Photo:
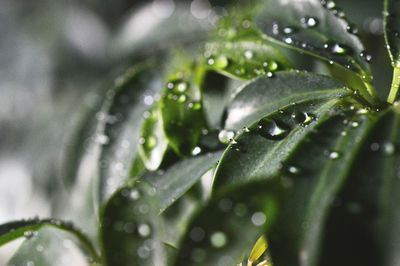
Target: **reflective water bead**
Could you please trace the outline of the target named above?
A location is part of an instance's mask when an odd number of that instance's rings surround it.
[[[267,118],[263,118],[265,119],[260,120],[258,124],[258,131],[260,135],[268,139],[275,140],[280,140],[284,138],[289,132],[289,128],[285,125],[283,123]]]
[[[211,235],[210,240],[211,244],[216,248],[221,248],[225,246],[227,242],[227,238],[226,235],[222,232],[219,231],[215,232]]]
[[[224,144],[228,144],[230,140],[234,138],[235,134],[234,131],[232,131],[224,129],[219,132],[218,137],[219,141]]]
[[[316,18],[312,17],[303,17],[305,18],[301,18],[300,21],[302,23],[303,27],[310,28],[316,27],[317,26],[319,22]]]

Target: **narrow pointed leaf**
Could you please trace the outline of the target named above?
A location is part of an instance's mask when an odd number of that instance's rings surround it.
[[[180,161],[172,166],[162,174],[156,172],[154,173],[148,173],[143,176],[142,180],[150,183],[156,188],[159,195],[160,203],[160,212],[162,212],[172,204],[196,183],[202,175],[215,165],[223,153],[219,151],[216,152],[200,155]]]
[[[254,246],[251,252],[250,253],[248,260],[252,263],[259,259],[266,250],[268,246],[267,240],[266,240],[265,236],[261,236],[257,241]]]

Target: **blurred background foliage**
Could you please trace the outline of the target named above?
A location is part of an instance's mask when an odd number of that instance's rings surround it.
[[[97,89],[107,77],[113,77],[131,63],[163,50],[176,47],[177,41],[202,46],[202,40],[220,17],[226,13],[227,4],[235,1],[211,1],[203,0],[185,1],[162,0],[150,1],[106,0],[102,1],[86,0],[64,0],[60,1],[44,0],[33,1],[15,0],[0,0],[0,208],[0,223],[33,216],[46,217],[52,216],[77,222],[77,226],[90,234],[91,225],[74,214],[73,204],[84,204],[82,200],[66,188],[62,176],[64,149],[69,145],[80,113],[95,106],[98,99]],[[344,10],[350,21],[357,25],[360,37],[373,57],[374,82],[379,96],[384,98],[390,88],[391,70],[384,46],[382,23],[382,2],[374,0],[338,0],[336,4]],[[325,65],[307,56],[290,59],[296,63],[295,67],[325,73]],[[2,248],[0,252],[0,261],[6,261],[10,254],[8,249]]]

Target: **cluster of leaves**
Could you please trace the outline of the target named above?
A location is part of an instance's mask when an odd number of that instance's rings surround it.
[[[58,221],[36,220],[6,224],[0,227],[0,245],[47,225],[70,231],[94,264],[115,265],[232,265],[236,264],[283,265],[398,265],[400,239],[399,178],[400,174],[399,153],[400,108],[398,103],[400,38],[397,31],[399,2],[386,0],[385,22],[386,38],[394,70],[393,86],[387,104],[375,96],[370,68],[371,59],[358,37],[356,27],[348,22],[343,12],[332,1],[306,0],[266,0],[261,2],[236,5],[219,22],[200,49],[192,44],[182,44],[182,48],[172,52],[161,50],[154,56],[139,60],[120,77],[111,89],[107,85],[97,109],[88,114],[78,132],[67,163],[69,176],[79,176],[82,166],[92,165],[89,188],[94,191],[94,216],[98,218],[100,256],[82,234]],[[296,70],[286,54],[288,48],[325,61],[332,72],[340,68],[342,75],[333,77]],[[23,243],[29,247],[30,239]]]

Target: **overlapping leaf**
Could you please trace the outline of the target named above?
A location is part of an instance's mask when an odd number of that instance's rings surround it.
[[[257,26],[266,34],[267,39],[274,40],[281,44],[307,53],[328,61],[332,64],[337,64],[356,73],[364,82],[366,87],[361,92],[366,99],[372,103],[376,103],[375,93],[371,85],[371,75],[369,65],[371,57],[365,50],[363,45],[357,35],[357,31],[353,24],[348,22],[342,10],[336,6],[335,2],[331,1],[310,0],[306,1],[298,0],[291,1],[273,0],[266,0],[260,6],[261,10],[256,19]]]
[[[50,250],[45,249],[42,245],[42,250],[38,251],[37,249],[38,243],[31,245],[32,241],[36,240],[31,238],[35,238],[42,233],[41,232],[42,228],[48,228],[50,227],[55,228],[54,234],[58,233],[69,237],[72,244],[73,243],[78,247],[79,247],[90,263],[100,263],[100,258],[92,244],[84,234],[83,234],[70,223],[68,223],[55,219],[45,219],[41,220],[37,219],[33,219],[29,220],[25,220],[10,222],[0,226],[0,246],[1,246],[21,237],[25,237],[26,239],[19,251],[14,256],[12,259],[12,263],[22,262],[27,259],[27,253],[31,255],[30,261],[34,263],[39,261],[46,264],[41,265],[52,265],[54,259],[40,254],[41,253],[49,254]],[[38,253],[36,257],[32,255]],[[44,242],[40,243],[44,245]]]
[[[133,263],[137,265],[166,265],[167,257],[164,242],[171,244],[179,239],[180,233],[185,227],[179,228],[179,223],[185,223],[189,218],[187,214],[191,214],[194,206],[188,201],[177,203],[185,207],[179,211],[175,208],[171,219],[171,214],[166,213],[166,224],[160,214],[177,201],[194,185],[206,171],[215,165],[222,152],[216,152],[199,156],[181,161],[162,172],[150,172],[146,174],[132,185],[123,188],[116,192],[104,208],[101,234],[107,265],[128,265]],[[175,236],[169,237],[170,231],[167,226],[172,226]],[[173,220],[176,224],[172,224],[167,220]],[[179,209],[182,206],[175,206]]]

